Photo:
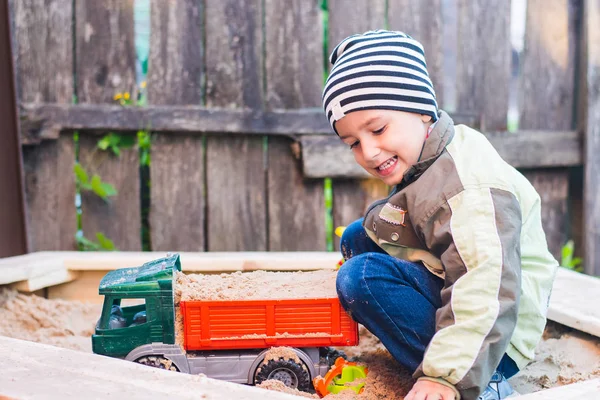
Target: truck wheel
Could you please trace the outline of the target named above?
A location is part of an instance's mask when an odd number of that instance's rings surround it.
[[[172,371],[179,372],[179,370],[172,361],[162,356],[156,355],[149,355],[151,356],[146,356],[138,358],[135,362],[144,365],[148,366]]]
[[[335,360],[340,357],[347,359],[346,354],[342,351],[335,349],[331,347],[321,347],[320,350],[320,358],[322,363],[327,364],[330,368],[335,364]]]
[[[259,384],[266,380],[271,379],[278,380],[282,382],[287,386],[301,391],[308,392],[312,391],[312,384],[310,379],[310,375],[305,365],[301,362],[300,364],[293,361],[281,358],[278,360],[271,360],[266,364],[261,365],[256,371],[255,376],[255,384]]]

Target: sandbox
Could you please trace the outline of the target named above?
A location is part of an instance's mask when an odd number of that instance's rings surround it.
[[[98,301],[88,301],[95,296],[90,293],[81,293],[81,297],[89,302],[83,303],[74,299],[47,298],[17,291],[7,285],[0,287],[0,336],[47,344],[84,353],[91,353],[91,335],[100,312]],[[549,321],[543,340],[538,347],[536,358],[527,368],[511,380],[513,386],[520,394],[537,393],[535,396],[552,395],[550,388],[564,387],[560,390],[581,387],[572,383],[591,382],[600,376],[600,339],[594,335],[596,327],[595,317],[588,315],[586,320],[573,317],[559,307],[551,308],[550,317],[557,313],[560,322],[575,325],[578,329]],[[402,398],[412,384],[411,376],[400,368],[375,337],[362,327],[360,331],[361,341],[358,346],[340,348],[348,355],[367,365],[370,371],[366,381],[367,385],[362,395],[356,395],[348,391],[340,395],[326,396],[332,399],[363,399]],[[226,287],[230,297],[236,293],[236,280],[243,282],[244,288],[238,293],[261,293],[251,284],[251,274],[242,271],[277,269],[265,261],[266,268],[256,259],[249,264],[240,264],[229,271],[238,271],[228,277]],[[47,297],[56,297],[48,293],[75,293],[68,286],[78,285],[76,277],[69,282],[51,286],[37,293]],[[327,270],[329,260],[335,260],[338,256],[324,253],[319,258],[314,254],[310,257],[313,270],[316,265]],[[307,396],[273,382],[266,381],[261,387],[293,394]],[[198,267],[188,273],[198,272],[213,274],[219,272],[203,267]],[[78,270],[71,266],[67,275],[83,275],[86,269]],[[254,275],[262,277],[261,288],[268,276],[264,271]],[[214,290],[218,285],[214,274],[209,279]],[[563,277],[564,281],[580,278],[568,274]],[[320,276],[331,280],[334,275],[330,272]],[[88,278],[85,284],[91,291],[94,286]],[[13,286],[23,289],[25,279]],[[321,278],[322,290],[330,290]],[[583,290],[581,281],[576,281],[579,292]],[[3,271],[2,265],[6,260],[0,260],[0,277]],[[289,294],[294,289],[287,287],[282,291]],[[185,272],[186,259],[182,254],[182,261]],[[577,309],[577,303],[571,303],[572,308]],[[554,291],[560,294],[564,287]],[[102,268],[111,269],[104,263]],[[261,296],[269,295],[266,290]],[[582,328],[590,333],[581,332]],[[589,390],[596,390],[591,385]],[[290,257],[298,258],[292,253]],[[226,292],[217,290],[221,294]]]

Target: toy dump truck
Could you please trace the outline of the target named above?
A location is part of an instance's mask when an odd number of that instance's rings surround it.
[[[92,337],[93,353],[120,358],[155,367],[193,374],[204,374],[210,377],[239,383],[256,384],[268,379],[280,380],[290,387],[312,392],[312,380],[319,375],[325,375],[338,356],[328,346],[352,346],[358,344],[358,326],[341,307],[338,298],[266,300],[181,301],[178,307],[174,302],[175,271],[181,271],[179,254],[174,254],[145,264],[139,267],[121,269],[109,272],[100,282],[99,293],[105,297],[102,313]],[[297,357],[265,360],[265,355],[270,347],[289,346]],[[127,307],[126,303],[139,303]]]

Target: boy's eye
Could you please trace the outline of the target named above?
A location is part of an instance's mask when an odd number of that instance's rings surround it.
[[[359,143],[357,140],[356,142],[355,142],[350,145],[350,149],[352,149],[356,147]]]
[[[385,131],[385,126],[384,126],[379,129],[373,131],[374,134],[379,134],[383,133],[384,129]]]

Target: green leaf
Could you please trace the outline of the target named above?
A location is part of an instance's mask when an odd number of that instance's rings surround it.
[[[109,134],[100,139],[97,144],[97,147],[102,150],[107,150],[108,148],[111,144],[110,134]]]
[[[562,248],[561,251],[561,265],[566,267],[570,267],[572,265],[572,261],[574,250],[574,244],[573,240],[568,240]]]
[[[87,173],[83,167],[78,163],[75,163],[74,167],[74,171],[77,181],[78,182],[82,185],[86,185],[88,182],[89,178]]]
[[[104,199],[106,199],[107,194],[102,184],[101,178],[96,174],[92,177],[91,182],[91,187],[94,193],[95,193],[100,197]]]
[[[115,247],[113,241],[109,239],[103,234],[97,231],[96,236],[97,238],[101,248],[105,250],[114,251]]]
[[[104,182],[103,181],[100,185],[106,194],[107,198],[109,196],[113,196],[117,195],[117,191],[115,187],[111,184]]]
[[[119,148],[123,149],[126,148],[130,148],[134,146],[136,142],[136,140],[135,136],[131,135],[124,135],[120,137]]]
[[[91,241],[83,236],[78,235],[74,235],[79,249],[83,251],[99,251],[100,249],[100,245]]]

